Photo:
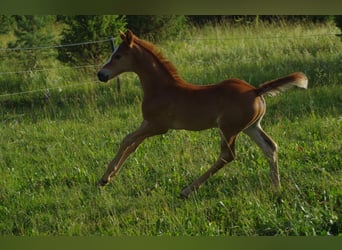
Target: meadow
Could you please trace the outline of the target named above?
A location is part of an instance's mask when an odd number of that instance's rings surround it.
[[[204,27],[191,27],[173,40],[164,41],[157,44],[162,51],[176,66],[187,81],[199,84],[209,84],[233,77],[243,79],[256,86],[266,81],[297,71],[303,71],[309,78],[308,90],[292,89],[274,97],[266,97],[268,108],[263,124],[264,129],[279,145],[279,161],[282,189],[273,191],[269,177],[269,167],[259,148],[246,136],[242,134],[237,138],[236,149],[237,158],[214,176],[186,201],[179,198],[180,191],[207,169],[215,161],[219,151],[219,133],[214,129],[199,132],[175,131],[146,140],[128,160],[111,184],[100,189],[96,185],[108,163],[114,156],[123,137],[140,125],[142,93],[137,76],[130,74],[121,75],[121,92],[117,92],[115,80],[108,83],[81,84],[84,79],[73,79],[76,85],[63,88],[51,88],[48,98],[44,98],[44,91],[0,96],[0,235],[73,235],[77,236],[94,235],[108,235],[123,236],[132,235],[211,236],[242,235],[246,236],[259,235],[342,235],[342,41],[332,34],[339,32],[333,23],[319,24],[302,23],[292,24],[282,23],[274,24],[260,23],[256,25],[233,26],[228,24],[208,25]],[[73,75],[64,68],[47,79]],[[54,87],[50,81],[38,83],[30,88]],[[95,78],[89,72],[89,79]]]

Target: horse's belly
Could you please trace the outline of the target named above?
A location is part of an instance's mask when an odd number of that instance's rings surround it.
[[[190,115],[181,119],[172,119],[170,122],[170,128],[175,129],[180,129],[191,130],[196,131],[203,130],[215,127],[217,127],[217,123],[215,118],[211,118],[198,116],[196,117]]]

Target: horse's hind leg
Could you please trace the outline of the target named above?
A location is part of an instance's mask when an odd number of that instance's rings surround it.
[[[180,195],[181,198],[187,198],[192,191],[197,190],[200,186],[202,184],[211,176],[213,175],[220,169],[225,165],[233,160],[235,156],[234,149],[235,151],[235,142],[236,136],[233,136],[228,139],[226,139],[222,134],[221,137],[221,152],[219,157],[217,161],[213,164],[209,170],[197,179],[190,185],[184,189],[183,190]]]
[[[278,167],[277,156],[278,149],[277,145],[262,129],[260,125],[260,120],[259,120],[251,126],[244,131],[261,149],[266,157],[269,163],[270,167],[271,179],[273,183],[276,187],[280,187],[280,179]]]

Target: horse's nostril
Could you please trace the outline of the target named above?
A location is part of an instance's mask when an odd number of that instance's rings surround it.
[[[101,71],[99,71],[97,75],[99,80],[103,82],[107,82],[109,79],[109,78],[108,74],[105,73]]]

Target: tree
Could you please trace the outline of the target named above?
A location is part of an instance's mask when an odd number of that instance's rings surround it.
[[[125,17],[117,15],[78,15],[72,16],[59,17],[66,25],[62,33],[63,37],[61,41],[62,44],[71,44],[95,41],[91,43],[75,46],[67,46],[58,50],[58,59],[63,62],[68,63],[79,63],[77,65],[89,63],[96,65],[108,57],[108,55],[111,51],[111,46],[109,41],[105,43],[101,42],[95,42],[96,41],[107,39],[112,36],[118,37],[118,30],[124,30],[126,25]]]
[[[10,42],[8,45],[9,48],[30,48],[47,46],[55,43],[56,36],[50,31],[49,26],[52,26],[56,20],[55,16],[48,15],[44,16],[28,15],[21,16],[13,16],[15,23],[14,36],[15,34],[16,39],[14,42]],[[55,55],[55,51],[52,49],[48,51],[36,50],[29,55],[27,54],[28,50],[17,50],[13,56],[17,59],[19,59],[24,66],[25,70],[32,69],[36,68],[39,60],[44,60]]]
[[[5,34],[9,32],[11,30],[12,30],[14,24],[14,20],[12,16],[8,15],[0,15],[0,24],[1,22],[0,29],[0,34]]]
[[[181,15],[127,15],[127,22],[128,28],[132,30],[135,34],[146,39],[157,41],[172,37],[179,33],[185,27],[186,23],[186,17]]]

